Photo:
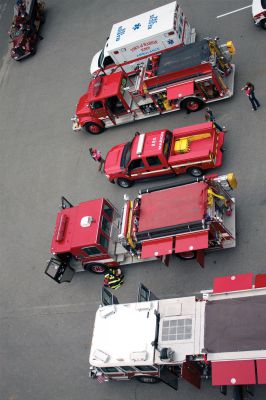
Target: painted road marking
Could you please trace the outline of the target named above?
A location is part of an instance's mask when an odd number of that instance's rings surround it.
[[[242,8],[236,10],[223,14],[216,17],[217,19],[231,14],[241,11],[248,8],[252,7],[252,3],[251,5],[246,6]]]

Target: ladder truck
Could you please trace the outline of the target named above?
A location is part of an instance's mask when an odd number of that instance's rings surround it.
[[[255,384],[266,384],[266,339],[265,335],[266,323],[265,309],[266,303],[266,274],[246,273],[214,278],[213,289],[203,291],[197,296],[159,299],[144,285],[140,283],[137,302],[124,304],[119,304],[117,298],[105,288],[102,289],[102,303],[96,313],[90,352],[90,376],[101,382],[128,380],[137,380],[144,383],[163,382],[177,391],[179,379],[185,380],[200,390],[202,379],[211,379],[212,385],[220,388],[221,393],[226,394],[228,387],[234,389],[235,400],[246,400],[253,391]]]

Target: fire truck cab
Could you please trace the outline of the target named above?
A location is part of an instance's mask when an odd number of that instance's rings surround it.
[[[188,182],[147,189],[140,191],[138,197],[131,201],[126,195],[121,217],[112,204],[104,198],[84,202],[74,206],[63,198],[62,208],[57,217],[51,247],[52,257],[46,267],[46,274],[59,283],[71,280],[75,272],[82,271],[90,271],[96,273],[104,273],[106,268],[149,261],[161,260],[168,266],[170,256],[174,254],[178,255],[183,259],[191,259],[196,258],[199,264],[204,267],[204,250],[218,250],[235,247],[235,199],[229,195],[229,191],[237,186],[234,174],[229,175],[194,178]]]
[[[224,141],[224,133],[219,131],[212,122],[209,122],[181,128],[177,128],[172,131],[166,130],[159,130],[142,134],[136,133],[132,141],[118,145],[109,150],[106,157],[104,169],[106,176],[110,182],[115,183],[124,188],[130,187],[136,180],[152,178],[165,175],[178,175],[182,173],[188,173],[195,177],[202,176],[204,170],[221,166],[222,162],[222,148]]]
[[[80,98],[73,121],[73,130],[77,131],[83,128],[88,132],[94,134],[99,134],[106,128],[182,109],[192,112],[197,111],[207,103],[231,97],[234,89],[234,66],[231,62],[231,56],[235,51],[232,42],[219,46],[217,39],[207,39],[182,47],[173,49],[161,54],[145,59],[145,63],[135,75],[130,77],[123,71],[113,73],[109,75],[99,75],[90,82],[87,92]]]
[[[266,304],[266,274],[253,275],[253,273],[242,274],[214,278],[213,289],[202,291],[199,296],[172,298],[160,300],[143,285],[139,285],[138,302],[119,305],[117,298],[104,288],[102,292],[102,303],[96,314],[90,353],[90,376],[102,382],[136,379],[145,383],[164,382],[177,391],[179,377],[200,389],[202,379],[211,378],[212,385],[219,386],[224,395],[228,386],[266,384],[266,341],[264,333],[266,326],[265,308]]]

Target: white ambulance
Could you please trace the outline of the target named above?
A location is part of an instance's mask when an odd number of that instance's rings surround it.
[[[125,72],[129,72],[133,71],[141,66],[141,61],[152,54],[160,53],[169,49],[192,43],[195,41],[196,34],[195,29],[190,27],[187,19],[179,5],[175,1],[173,2],[113,25],[110,35],[105,45],[104,49],[96,53],[92,60],[90,72],[93,76],[103,71],[106,75],[116,71],[122,66]]]
[[[260,26],[264,29],[266,29],[266,0],[253,0],[252,5],[252,11],[253,19],[255,24]]]

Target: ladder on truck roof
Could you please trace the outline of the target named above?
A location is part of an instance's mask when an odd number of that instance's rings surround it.
[[[180,224],[172,226],[162,227],[144,231],[142,232],[137,232],[136,235],[137,240],[141,242],[145,240],[159,238],[169,236],[175,236],[180,234],[198,231],[206,229],[206,227],[204,221],[200,220],[198,221],[194,221],[187,224]]]

